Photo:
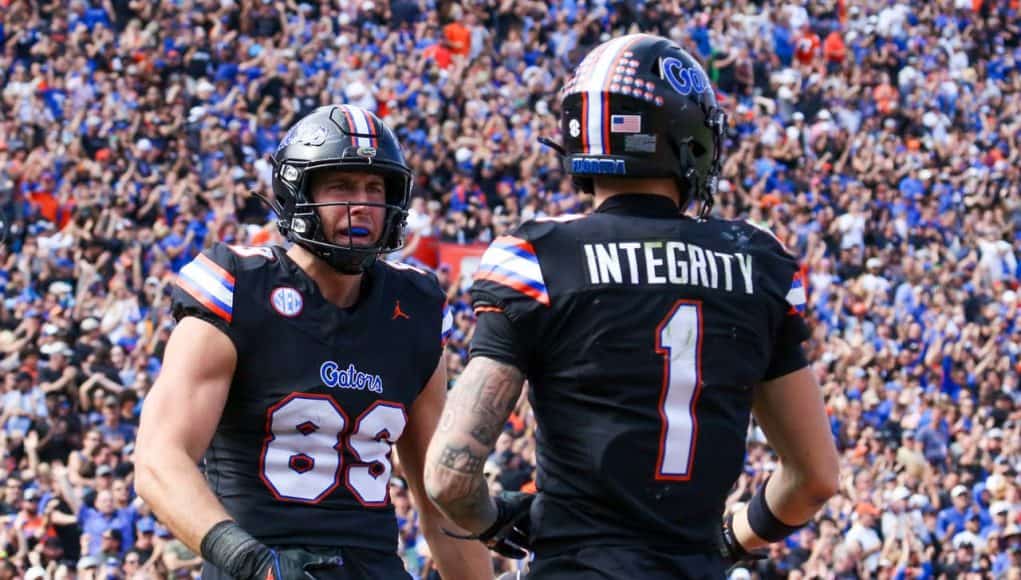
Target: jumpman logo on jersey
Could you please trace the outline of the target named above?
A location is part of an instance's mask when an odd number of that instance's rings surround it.
[[[410,316],[404,312],[402,310],[400,306],[399,299],[395,303],[394,312],[393,310],[392,320],[395,320],[399,318],[410,319]]]

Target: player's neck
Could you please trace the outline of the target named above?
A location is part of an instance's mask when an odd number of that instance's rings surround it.
[[[352,306],[358,301],[363,274],[347,275],[338,272],[326,263],[301,246],[296,244],[288,250],[287,254],[316,284],[320,292],[326,300],[341,308],[347,308]]]
[[[594,201],[595,207],[599,207],[603,202],[616,195],[636,193],[661,196],[671,200],[676,204],[680,197],[676,183],[673,179],[655,178],[646,179],[634,178],[599,178],[594,181],[595,191],[595,197]]]

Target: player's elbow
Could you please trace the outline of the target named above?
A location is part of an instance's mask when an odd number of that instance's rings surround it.
[[[439,527],[439,522],[444,519],[444,514],[440,511],[440,507],[434,498],[434,492],[439,493],[439,489],[431,486],[428,482],[430,479],[430,470],[427,469],[423,477],[423,494],[417,495],[414,499],[415,506],[419,516],[419,525],[422,530],[436,526]]]
[[[136,462],[134,468],[134,484],[136,492],[142,499],[151,505],[154,493],[157,487],[158,476],[156,467],[148,457],[150,453],[136,453]]]
[[[816,504],[820,506],[824,504],[838,492],[839,482],[838,472],[835,468],[832,472],[821,473],[813,475],[804,486],[804,490],[807,496],[812,498]]]
[[[427,498],[435,506],[443,513],[449,513],[451,508],[458,498],[456,493],[456,489],[449,477],[445,477],[439,470],[426,468],[424,476],[424,486]]]
[[[839,458],[834,448],[831,452],[820,453],[816,452],[799,460],[789,457],[782,458],[782,473],[780,477],[783,487],[800,498],[804,504],[820,508],[839,491]]]
[[[136,442],[134,473],[134,484],[137,494],[151,506],[154,502],[155,496],[160,488],[160,482],[163,478],[161,458],[163,454],[147,437],[140,437]]]
[[[828,454],[803,470],[800,480],[801,492],[807,497],[812,499],[815,504],[821,506],[839,491],[839,458],[834,449],[833,454]]]
[[[445,501],[449,501],[449,489],[435,474],[435,470],[427,470],[424,479],[424,486],[427,497],[430,502],[439,508],[443,510]]]

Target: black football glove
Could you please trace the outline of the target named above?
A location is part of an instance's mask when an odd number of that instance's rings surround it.
[[[494,498],[498,511],[497,517],[493,524],[486,530],[479,534],[479,538],[489,549],[509,558],[516,559],[525,558],[530,550],[530,507],[535,498],[533,494],[504,491]]]
[[[318,577],[314,573],[319,570],[342,566],[343,562],[339,556],[323,556],[299,549],[289,549],[280,551],[269,549],[268,558],[264,558],[261,563],[259,575],[253,580],[314,580]]]
[[[315,580],[314,570],[343,566],[343,561],[337,556],[318,555],[301,549],[273,550],[257,540],[231,520],[225,520],[213,526],[202,540],[200,550],[204,559],[222,570],[232,577],[242,580]]]
[[[482,542],[491,550],[505,557],[515,559],[521,559],[526,557],[530,549],[529,535],[530,531],[530,521],[529,514],[531,505],[535,498],[533,494],[504,491],[493,498],[498,510],[496,519],[490,527],[476,535],[460,535],[444,530],[448,536],[460,539],[478,540]]]
[[[767,554],[765,550],[757,550],[749,552],[738,541],[733,531],[732,525],[733,519],[733,513],[721,523],[718,539],[718,547],[722,558],[729,569],[743,562],[747,562],[766,558]]]

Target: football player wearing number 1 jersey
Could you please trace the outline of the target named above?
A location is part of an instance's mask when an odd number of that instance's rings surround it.
[[[423,460],[447,393],[441,334],[451,325],[443,294],[432,274],[376,259],[401,245],[412,180],[395,135],[374,114],[354,106],[329,106],[312,111],[288,132],[274,155],[273,205],[281,232],[295,244],[289,249],[212,246],[181,270],[173,293],[173,313],[179,321],[166,347],[163,370],[144,405],[137,447],[137,490],[166,525],[204,558],[203,579],[227,578],[288,580],[313,578],[384,580],[409,577],[397,552],[398,528],[389,493],[395,444],[403,473],[419,507],[420,525],[444,579],[492,578],[492,565],[485,547],[452,540],[439,530],[452,527],[425,496],[422,481]]]
[[[582,188],[595,194],[594,214],[533,220],[493,242],[482,258],[471,294],[478,319],[469,363],[451,393],[426,464],[426,490],[443,511],[493,549],[510,556],[535,552],[528,578],[566,580],[623,578],[662,579],[723,577],[728,566],[803,526],[837,489],[837,457],[818,387],[799,344],[810,335],[802,314],[807,299],[798,264],[774,236],[745,222],[718,219],[710,215],[720,160],[725,117],[701,65],[669,39],[641,34],[612,39],[590,52],[561,94],[564,166]],[[489,496],[480,471],[527,379],[537,426],[537,494]],[[749,419],[753,412],[783,462],[746,508],[724,519],[724,500],[742,470]],[[694,201],[699,209],[690,217],[685,210]]]

